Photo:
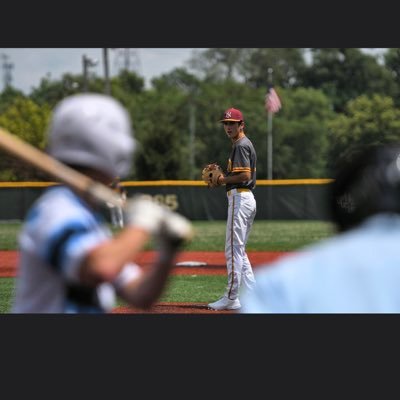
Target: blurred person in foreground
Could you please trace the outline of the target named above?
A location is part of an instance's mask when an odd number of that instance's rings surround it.
[[[295,255],[288,256],[274,263],[261,266],[256,271],[256,288],[251,292],[245,293],[242,298],[242,313],[400,313],[400,144],[374,146],[353,152],[343,163],[339,164],[330,194],[330,211],[338,231],[334,236],[307,247]]]
[[[182,242],[191,235],[192,226],[185,218],[154,202],[136,196],[128,200],[126,207],[126,226],[113,237],[101,210],[105,206],[96,202],[91,198],[64,185],[58,185],[48,188],[29,210],[19,237],[20,256],[15,296],[11,313],[99,313],[110,312],[114,308],[117,296],[132,306],[144,309],[151,307],[160,295],[164,287],[175,256]],[[115,176],[126,176],[130,171],[135,144],[129,114],[121,104],[111,97],[98,94],[78,94],[64,99],[55,108],[49,129],[48,152],[53,157],[106,186],[110,184]],[[158,256],[150,268],[143,269],[133,262],[135,258],[152,237],[158,245]]]

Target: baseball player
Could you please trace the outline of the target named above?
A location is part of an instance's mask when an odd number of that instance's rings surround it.
[[[296,254],[258,268],[256,274],[257,283],[252,292],[243,293],[241,313],[400,313],[400,145],[379,146],[351,155],[351,159],[340,166],[331,188],[330,207],[332,218],[338,230],[338,234],[321,242],[309,246]]]
[[[241,285],[251,290],[255,283],[252,267],[246,253],[246,246],[256,213],[256,202],[253,192],[256,185],[256,152],[251,141],[244,132],[244,119],[241,111],[234,108],[226,110],[221,121],[225,132],[232,143],[232,149],[228,161],[226,176],[220,175],[215,183],[219,185],[226,185],[228,204],[225,251],[228,279],[228,283],[224,295],[218,300],[207,305],[210,309],[219,310],[234,310],[240,308],[239,292]]]
[[[12,313],[95,313],[108,312],[114,307],[116,295],[136,308],[149,308],[162,291],[180,244],[191,235],[191,226],[185,218],[154,202],[136,196],[128,201],[126,207],[126,226],[113,238],[100,210],[101,206],[85,195],[78,193],[64,185],[56,185],[48,189],[33,205],[29,211],[19,237],[20,259],[15,298],[13,300]],[[119,102],[108,96],[97,94],[80,94],[65,98],[55,108],[49,129],[48,152],[55,158],[105,185],[109,185],[115,176],[126,176],[130,169],[135,144],[129,115]],[[150,268],[144,270],[132,261],[152,236],[158,244],[158,258]]]
[[[110,210],[111,220],[112,225],[116,227],[123,228],[124,226],[124,221],[123,212],[122,208],[110,203],[106,203]],[[121,185],[119,177],[116,177],[109,186],[113,190],[120,195],[124,205],[127,199],[127,193],[124,187]]]

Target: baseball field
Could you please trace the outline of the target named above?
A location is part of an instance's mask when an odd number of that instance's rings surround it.
[[[192,242],[184,246],[175,261],[177,265],[173,269],[163,294],[159,300],[150,310],[144,311],[131,308],[120,302],[112,313],[146,313],[165,314],[178,313],[182,314],[203,313],[234,313],[234,311],[212,311],[207,309],[206,305],[220,297],[223,293],[226,285],[226,270],[223,250],[225,242],[225,221],[194,221],[195,236]],[[262,264],[267,263],[284,256],[291,252],[300,251],[305,246],[330,236],[333,232],[333,227],[329,222],[319,221],[277,221],[255,220],[247,247],[247,253],[255,270]],[[21,222],[1,222],[0,227],[0,313],[10,313],[11,305],[18,271],[17,267],[18,263],[17,237],[21,226]],[[157,254],[153,242],[149,244],[135,261],[144,268],[151,264]]]

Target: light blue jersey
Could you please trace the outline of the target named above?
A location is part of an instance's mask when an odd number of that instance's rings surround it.
[[[96,215],[79,197],[66,187],[58,186],[49,189],[36,201],[29,212],[19,238],[20,256],[16,289],[16,295],[12,310],[15,313],[54,313],[77,312],[102,312],[113,305],[115,294],[113,287],[108,284],[103,284],[95,288],[84,287],[79,283],[78,269],[83,258],[93,248],[111,237],[111,233],[100,214]]]
[[[400,215],[382,214],[371,217],[357,228],[306,248],[301,252],[255,270],[256,286],[254,291],[243,293],[241,313],[400,313]]]

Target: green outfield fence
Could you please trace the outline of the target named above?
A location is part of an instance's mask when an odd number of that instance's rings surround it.
[[[257,201],[257,212],[256,219],[271,220],[329,220],[329,214],[326,206],[328,192],[332,179],[296,179],[292,180],[258,180],[254,193]],[[192,220],[225,220],[227,213],[227,198],[224,186],[209,190],[203,181],[163,180],[161,181],[125,181],[121,183],[128,190],[128,197],[138,193],[150,196],[155,200],[164,204]],[[23,220],[28,209],[44,190],[58,183],[52,182],[0,182],[0,220]],[[109,217],[108,211],[104,209],[104,216]]]

